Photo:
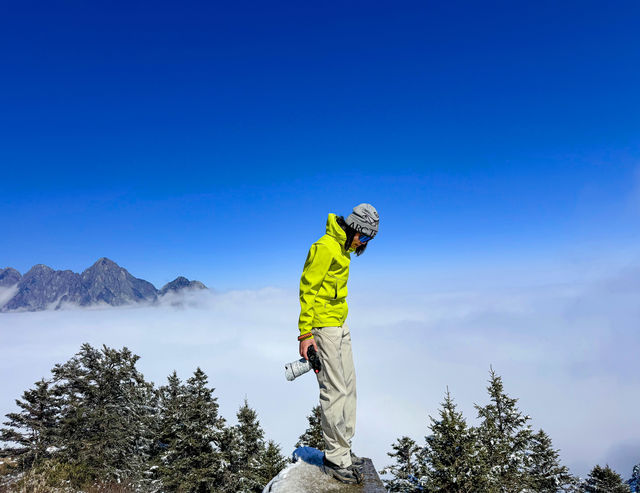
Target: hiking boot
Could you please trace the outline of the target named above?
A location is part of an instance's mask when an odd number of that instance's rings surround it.
[[[357,456],[351,451],[350,453],[351,457],[352,464],[357,467],[360,468],[364,465],[364,458]]]
[[[329,475],[343,483],[350,484],[358,484],[362,482],[362,475],[358,469],[352,465],[346,468],[342,468],[328,460],[323,456],[323,467],[325,474]]]

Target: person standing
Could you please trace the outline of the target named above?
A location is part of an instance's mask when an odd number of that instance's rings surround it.
[[[356,206],[347,218],[330,213],[327,219],[325,235],[311,245],[304,266],[300,283],[299,350],[302,357],[308,359],[307,352],[310,346],[314,347],[320,359],[322,367],[317,376],[320,392],[321,422],[325,447],[323,460],[325,473],[345,483],[358,483],[362,481],[362,474],[359,468],[364,462],[351,451],[351,443],[355,432],[356,412],[356,380],[352,354],[350,329],[345,322],[348,311],[346,299],[351,253],[361,255],[379,231],[379,214],[371,204],[365,203]]]

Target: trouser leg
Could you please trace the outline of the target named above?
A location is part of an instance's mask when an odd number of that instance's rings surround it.
[[[325,454],[328,460],[342,467],[351,466],[350,449],[355,427],[356,396],[355,387],[355,374],[352,357],[350,333],[347,326],[339,327],[325,327],[313,329],[322,365],[322,369],[317,375],[320,391],[321,420],[325,445]]]
[[[356,415],[356,402],[357,398],[356,389],[356,379],[352,353],[351,337],[349,327],[345,324],[343,327],[343,335],[341,352],[344,378],[345,380],[346,394],[344,406],[345,437],[347,440],[351,449],[352,439],[355,433]]]

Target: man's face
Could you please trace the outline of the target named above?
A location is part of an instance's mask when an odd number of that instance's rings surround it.
[[[360,242],[360,232],[356,233],[352,242],[351,247],[352,248],[354,249],[365,243]]]

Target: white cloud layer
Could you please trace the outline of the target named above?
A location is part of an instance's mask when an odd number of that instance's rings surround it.
[[[10,287],[0,287],[0,309],[17,293],[18,289],[18,284]]]
[[[640,374],[637,369],[640,346],[640,269],[629,269],[607,280],[514,289],[476,289],[472,291],[422,294],[367,291],[350,294],[350,323],[358,381],[358,423],[354,449],[356,453],[372,457],[378,469],[388,463],[387,453],[398,436],[409,435],[421,443],[427,431],[428,415],[436,416],[447,385],[469,423],[476,424],[473,403],[486,404],[486,386],[490,364],[503,378],[506,392],[519,399],[520,410],[533,417],[532,426],[548,431],[563,460],[574,473],[585,476],[593,465],[608,463],[626,478],[634,464],[640,462]],[[42,376],[48,377],[53,364],[64,362],[77,352],[83,342],[120,348],[126,346],[141,357],[138,366],[149,380],[162,385],[174,368],[184,380],[199,365],[208,375],[218,397],[223,416],[232,422],[245,396],[257,412],[268,437],[277,440],[288,454],[307,425],[306,416],[317,402],[318,386],[310,373],[290,383],[284,379],[284,364],[297,358],[297,292],[267,288],[258,291],[198,292],[190,293],[182,305],[87,309],[0,314],[0,414],[15,410],[14,400]]]

